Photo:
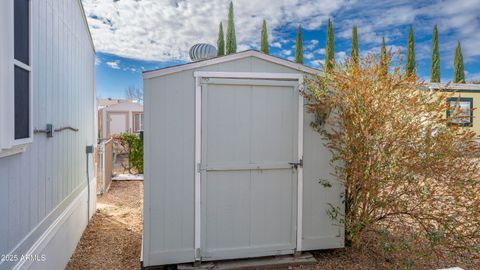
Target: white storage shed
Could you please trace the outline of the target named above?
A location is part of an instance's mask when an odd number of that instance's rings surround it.
[[[170,264],[290,254],[312,250],[344,247],[344,229],[328,217],[329,204],[342,207],[340,184],[328,189],[319,184],[319,179],[331,179],[330,152],[325,147],[320,135],[309,126],[314,116],[306,112],[302,95],[304,75],[320,72],[314,69],[256,51],[247,51],[211,59],[150,71],[144,73],[145,109],[145,192],[142,261],[144,267]]]

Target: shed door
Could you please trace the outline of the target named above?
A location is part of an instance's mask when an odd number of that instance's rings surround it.
[[[202,84],[202,126],[201,225],[202,229],[201,246],[201,260],[228,259],[272,255],[289,254],[294,252],[296,240],[296,204],[297,172],[289,163],[297,160],[297,151],[298,92],[292,82],[257,80],[212,79]]]

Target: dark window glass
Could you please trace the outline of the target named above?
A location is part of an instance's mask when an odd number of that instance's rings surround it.
[[[29,87],[30,83],[29,78],[29,71],[23,69],[15,65],[14,78],[15,87],[14,100],[15,124],[15,139],[22,139],[30,137],[30,100]]]
[[[15,59],[29,65],[29,47],[30,31],[29,27],[30,23],[30,17],[29,4],[30,0],[14,0],[14,55]]]

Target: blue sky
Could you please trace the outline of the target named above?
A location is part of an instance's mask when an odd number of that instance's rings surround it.
[[[480,0],[440,1],[422,1],[390,0],[378,1],[344,0],[312,0],[266,1],[238,0],[234,3],[238,50],[258,49],[262,18],[266,19],[269,30],[270,51],[273,55],[293,60],[297,24],[302,24],[305,64],[316,68],[324,58],[326,23],[330,17],[334,26],[336,59],[341,60],[350,54],[351,36],[351,26],[358,25],[360,53],[379,52],[381,37],[385,35],[387,47],[395,51],[399,49],[405,50],[409,24],[414,26],[417,66],[419,76],[428,80],[430,70],[431,44],[431,35],[434,25],[438,23],[441,58],[441,77],[444,82],[451,80],[453,73],[453,54],[457,41],[461,41],[467,80],[480,79]],[[218,25],[221,20],[226,26],[226,16],[229,0],[82,0],[97,51],[97,96],[104,98],[124,98],[126,88],[131,86],[142,88],[142,71],[188,62],[188,48],[194,44],[201,42],[216,44]]]

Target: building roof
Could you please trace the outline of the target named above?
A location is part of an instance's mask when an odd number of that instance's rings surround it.
[[[138,104],[143,105],[133,100],[127,99],[115,99],[109,98],[105,99],[97,98],[97,107],[101,108],[119,104],[128,103]]]
[[[98,110],[101,111],[110,111],[108,112],[115,111],[143,111],[143,105],[142,103],[134,102],[122,102],[103,107],[99,107]]]
[[[314,74],[319,74],[321,71],[317,69],[313,68],[300,64],[278,57],[274,56],[255,50],[249,50],[240,52],[199,61],[177,65],[154,70],[148,71],[143,71],[143,78],[148,79],[188,70],[212,65],[236,60],[250,57],[254,57],[270,62],[274,63],[294,69],[307,73]]]
[[[452,92],[476,92],[480,93],[480,84],[475,84],[455,83],[428,83],[428,88],[436,90],[442,90]]]

